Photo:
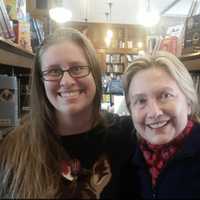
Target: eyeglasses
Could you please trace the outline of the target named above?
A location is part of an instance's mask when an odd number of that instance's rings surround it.
[[[64,70],[59,67],[55,67],[44,71],[42,71],[42,79],[46,81],[57,81],[61,79],[62,79],[63,76],[65,72],[68,72],[71,77],[74,78],[82,78],[88,76],[90,74],[90,70],[89,66],[72,66],[74,67],[70,67],[68,70]]]

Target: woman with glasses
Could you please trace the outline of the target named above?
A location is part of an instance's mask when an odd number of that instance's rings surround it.
[[[130,132],[133,128],[131,121],[128,117],[120,117],[104,112],[100,112],[101,94],[102,87],[100,67],[96,57],[95,51],[88,39],[78,31],[69,28],[67,29],[62,29],[47,37],[37,52],[32,72],[31,99],[31,113],[22,121],[20,126],[7,135],[0,143],[0,198],[15,198],[106,198],[115,198],[119,197],[118,190],[120,186],[120,178],[124,166],[131,156],[134,139]]]

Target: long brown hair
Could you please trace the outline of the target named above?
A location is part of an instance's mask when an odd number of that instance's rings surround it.
[[[101,73],[98,61],[97,60],[95,51],[88,39],[83,34],[73,29],[70,28],[66,29],[58,30],[54,33],[46,38],[36,54],[34,64],[32,71],[31,90],[31,113],[22,121],[20,126],[11,132],[0,144],[0,198],[52,198],[59,197],[61,194],[60,188],[61,180],[59,169],[59,162],[64,158],[68,159],[68,156],[62,147],[59,143],[55,132],[57,128],[56,125],[56,120],[53,107],[48,100],[45,93],[43,81],[41,79],[41,57],[46,49],[53,44],[67,40],[73,41],[81,47],[85,53],[86,58],[91,68],[91,72],[94,78],[96,86],[96,95],[94,99],[93,112],[94,120],[94,124],[101,120],[100,110],[101,94]]]

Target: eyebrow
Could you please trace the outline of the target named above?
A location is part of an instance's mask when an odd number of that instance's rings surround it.
[[[142,93],[137,93],[133,95],[130,95],[130,98],[133,99],[141,98],[142,96],[142,98],[148,96],[146,94]]]
[[[159,88],[158,91],[159,92],[167,91],[172,92],[175,90],[170,87],[166,86],[166,87]]]
[[[175,91],[171,88],[167,86],[165,87],[160,88],[153,92],[156,93],[160,93],[164,91],[174,92],[172,91]],[[130,96],[131,98],[140,97],[144,97],[148,96],[144,93],[134,93],[136,94],[131,94]]]
[[[88,66],[88,64],[84,64],[79,62],[71,62],[73,63],[69,63],[67,66],[71,67],[76,66]],[[48,66],[45,66],[44,69],[46,70],[50,68],[58,67],[58,65],[61,69],[63,67],[62,64],[56,63]]]

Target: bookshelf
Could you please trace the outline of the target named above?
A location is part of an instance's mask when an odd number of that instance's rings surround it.
[[[33,63],[34,55],[33,53],[23,48],[9,40],[0,37],[0,75],[3,74],[2,78],[1,76],[1,82],[3,77],[6,79],[9,79],[9,77],[17,77],[18,97],[17,101],[15,101],[15,105],[18,113],[18,118],[20,119],[25,112],[24,108],[28,108],[28,93],[22,93],[27,87],[28,89],[30,75],[30,71]],[[2,127],[0,127],[0,133],[3,129],[1,130]],[[1,113],[3,115],[2,110]]]
[[[181,56],[180,59],[182,61],[189,71],[200,71],[200,52],[196,52],[198,53],[194,53],[186,54]]]
[[[103,48],[105,49],[101,48],[100,49],[96,49],[97,53],[105,53],[109,54],[113,53],[120,54],[132,54],[130,53],[134,54],[138,53],[138,49],[136,48]]]
[[[30,85],[31,69],[33,65],[35,54],[31,52],[34,51],[43,38],[43,23],[39,20],[32,17],[26,18],[26,10],[25,8],[28,1],[24,0],[20,1],[20,4],[16,4],[16,1],[8,1],[0,0],[0,73],[1,91],[1,95],[4,96],[8,94],[8,92],[12,92],[13,88],[9,86],[9,80],[15,80],[16,96],[14,103],[14,107],[16,110],[16,114],[12,110],[12,106],[7,105],[7,111],[3,103],[0,106],[0,138],[1,136],[1,132],[5,129],[5,125],[1,124],[1,120],[3,121],[9,114],[12,118],[16,119],[16,122],[22,118],[24,114],[30,111],[30,106],[29,102],[30,96]],[[8,4],[13,8],[13,13],[6,9]],[[18,125],[17,124],[6,124],[9,126]],[[38,39],[38,35],[40,32],[40,41]],[[17,12],[22,11],[24,12]],[[35,42],[39,41],[38,43]]]
[[[136,48],[109,48],[105,49],[96,49],[101,65],[102,68],[102,72],[109,72],[108,68],[112,68],[110,72],[114,72],[115,73],[122,74],[128,65],[130,61],[129,62],[128,55],[131,59],[134,55],[137,55],[138,53],[138,49]],[[119,72],[118,70],[117,68],[119,68]]]
[[[191,75],[194,82],[195,88],[197,92],[198,96],[199,103],[200,101],[200,52],[195,52],[197,53],[192,53],[186,54],[181,56],[180,59],[184,64],[190,72]]]

